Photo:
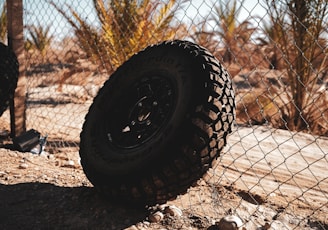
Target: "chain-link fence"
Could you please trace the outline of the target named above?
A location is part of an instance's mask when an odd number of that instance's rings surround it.
[[[133,54],[150,45],[164,40],[177,39],[190,40],[207,48],[227,69],[231,74],[236,95],[237,110],[235,127],[224,150],[215,166],[208,172],[204,179],[175,201],[190,217],[194,224],[210,225],[225,215],[232,214],[239,216],[243,221],[246,229],[297,229],[328,229],[328,178],[326,173],[328,166],[328,98],[327,85],[328,3],[324,0],[309,1],[305,0],[271,1],[267,0],[205,1],[94,1],[90,0],[76,1],[40,1],[24,0],[23,5],[26,88],[26,126],[48,135],[47,151],[54,154],[60,151],[78,152],[79,137],[85,116],[97,92],[113,71]],[[9,129],[9,113],[7,110],[1,118],[1,128]],[[0,31],[2,41],[6,43],[5,32]],[[5,3],[1,2],[0,9],[5,9]],[[173,221],[171,228],[180,226]],[[1,24],[1,30],[6,27]]]

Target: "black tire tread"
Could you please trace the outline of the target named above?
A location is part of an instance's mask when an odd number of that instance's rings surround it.
[[[194,112],[190,114],[190,130],[186,131],[186,141],[181,148],[181,154],[178,154],[173,161],[149,175],[144,175],[140,182],[130,182],[124,183],[119,187],[112,187],[104,185],[95,186],[103,193],[110,197],[121,198],[133,203],[145,203],[149,204],[162,203],[174,198],[178,195],[183,193],[205,173],[211,166],[213,161],[219,156],[222,149],[226,144],[226,139],[231,130],[235,114],[235,104],[233,91],[230,76],[221,64],[217,61],[215,57],[204,48],[188,41],[175,40],[173,41],[167,41],[149,47],[135,55],[139,54],[155,47],[166,46],[172,46],[182,50],[181,52],[188,52],[192,58],[197,59],[198,63],[202,63],[202,67],[207,74],[206,86],[207,100],[195,108]],[[87,162],[87,158],[84,154],[85,150],[80,151],[84,172],[92,178],[101,177],[93,172],[96,169]],[[106,160],[102,154],[98,153],[99,160]],[[110,84],[108,80],[105,84]],[[84,135],[82,130],[81,136]],[[89,118],[87,114],[86,120]],[[188,133],[192,133],[191,137]]]

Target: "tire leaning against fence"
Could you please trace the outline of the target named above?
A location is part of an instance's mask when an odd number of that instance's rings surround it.
[[[81,134],[80,151],[81,163],[87,177],[102,194],[114,201],[135,204],[152,205],[156,203],[163,203],[183,193],[209,169],[226,143],[227,136],[231,131],[235,114],[235,101],[230,76],[220,63],[206,49],[188,41],[174,40],[151,46],[134,55],[116,70],[100,90],[93,102],[86,117]]]
[[[19,72],[19,66],[16,55],[14,53],[10,48],[2,43],[0,43],[0,117],[7,108],[9,104],[9,101],[13,98],[14,94],[17,84]]]

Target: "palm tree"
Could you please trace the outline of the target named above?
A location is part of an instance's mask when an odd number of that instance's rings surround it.
[[[284,64],[283,60],[282,59],[283,53],[287,50],[283,50],[286,45],[287,48],[287,44],[281,47],[279,44],[284,44],[284,39],[286,28],[285,23],[281,23],[283,19],[272,18],[272,16],[269,22],[263,21],[263,25],[262,30],[264,34],[264,37],[259,37],[256,39],[260,42],[259,45],[265,47],[265,55],[269,60],[269,68],[272,69],[282,69]]]
[[[302,130],[306,129],[314,131],[310,126],[314,127],[318,125],[317,123],[326,111],[319,107],[326,104],[325,93],[318,93],[318,81],[321,76],[327,74],[326,64],[327,66],[327,40],[322,36],[323,34],[326,16],[328,12],[328,2],[325,0],[286,0],[284,4],[266,0],[268,9],[272,9],[269,13],[272,22],[277,22],[281,27],[284,26],[280,31],[281,32],[280,39],[275,41],[275,46],[284,54],[283,63],[288,79],[288,89],[287,94],[289,102],[286,109],[287,113],[285,118],[287,122],[286,127],[292,130]],[[323,118],[323,126],[328,127],[326,119]]]
[[[150,44],[156,43],[162,40],[172,39],[178,26],[172,26],[174,16],[181,4],[176,4],[176,0],[169,0],[166,4],[153,0],[114,0],[110,1],[98,0],[93,0],[93,4],[96,10],[97,18],[100,23],[100,27],[96,27],[91,25],[74,11],[70,6],[66,5],[71,15],[67,14],[67,10],[59,7],[52,2],[52,4],[66,19],[74,29],[80,45],[90,59],[98,63],[107,70],[111,71],[116,68],[126,60],[133,54],[144,48]]]
[[[292,81],[292,92],[295,103],[295,116],[293,118],[292,126],[301,129],[306,128],[307,125],[302,114],[297,111],[306,111],[310,106],[313,101],[314,91],[317,80],[315,75],[313,79],[313,64],[318,57],[314,55],[317,48],[322,49],[318,43],[319,37],[323,29],[323,21],[328,11],[328,2],[325,0],[291,0],[288,5],[290,13],[292,30],[296,48],[295,51],[296,57],[292,61],[294,68],[293,73],[289,72],[289,77]],[[306,92],[310,92],[311,96]]]
[[[28,30],[30,38],[29,39],[28,37],[26,42],[25,47],[29,49],[37,49],[40,54],[42,58],[43,62],[45,57],[47,50],[51,44],[52,40],[53,40],[54,36],[50,34],[50,26],[46,26],[45,28],[40,25],[36,26],[33,25],[28,27]]]
[[[226,62],[231,63],[233,56],[238,53],[238,48],[242,47],[249,41],[251,36],[255,30],[255,28],[249,26],[251,25],[250,21],[246,19],[240,23],[238,23],[237,19],[240,13],[241,7],[237,8],[237,1],[235,0],[231,2],[227,0],[223,1],[220,1],[220,4],[214,7],[214,13],[212,13],[212,19],[218,27],[220,29],[213,32],[220,36],[224,43],[225,47],[225,51],[223,55],[223,61]],[[244,1],[239,4],[242,5]]]

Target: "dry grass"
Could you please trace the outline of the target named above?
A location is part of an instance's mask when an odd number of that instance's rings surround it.
[[[241,92],[237,94],[237,106],[236,113],[237,123],[249,125],[261,125],[265,124],[277,128],[288,129],[288,119],[290,115],[289,107],[294,105],[288,98],[287,93],[277,89],[271,90],[255,88],[245,92]],[[312,99],[312,103],[303,111],[307,116],[303,118],[306,125],[303,129],[297,131],[310,133],[314,135],[328,136],[328,94],[324,91],[316,93]]]

